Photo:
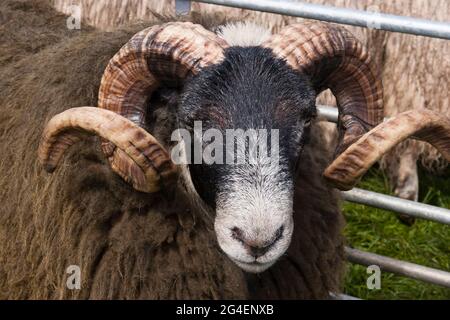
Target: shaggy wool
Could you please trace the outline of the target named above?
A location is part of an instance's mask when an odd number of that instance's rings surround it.
[[[37,160],[37,148],[44,125],[52,116],[68,108],[96,104],[101,76],[108,61],[135,32],[162,20],[111,32],[94,31],[89,28],[62,37],[34,51],[28,50],[29,35],[20,32],[11,44],[19,55],[0,67],[0,190],[0,299],[217,299],[268,298],[327,298],[330,291],[337,292],[341,289],[344,264],[342,230],[343,222],[337,193],[323,182],[320,174],[331,158],[331,148],[327,148],[321,124],[313,125],[312,138],[302,157],[295,194],[295,232],[290,249],[269,271],[257,276],[245,274],[220,251],[214,234],[211,216],[197,209],[181,186],[152,195],[136,192],[112,172],[100,149],[98,138],[93,137],[71,148],[58,170],[52,175],[46,174]],[[152,102],[160,106],[149,119],[153,134],[167,145],[168,131],[174,128],[173,108],[161,96]],[[72,264],[81,268],[81,290],[67,289],[67,269]],[[11,8],[20,1],[19,14],[34,1],[7,0],[1,4]],[[55,33],[64,35],[65,22],[53,27]],[[60,17],[48,7],[41,15]],[[47,25],[33,26],[35,32],[46,32]],[[202,17],[200,22],[212,26],[214,19]],[[7,24],[1,27],[12,33]]]

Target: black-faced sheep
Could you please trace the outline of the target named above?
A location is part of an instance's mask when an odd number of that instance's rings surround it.
[[[449,42],[445,40],[382,31],[374,28],[369,29],[349,26],[350,31],[356,35],[367,46],[377,70],[385,85],[385,116],[390,117],[411,109],[427,108],[449,116],[448,99],[449,84],[447,80],[450,66],[449,53]],[[434,173],[443,173],[448,166],[448,162],[432,145],[415,140],[409,139],[392,149],[381,161],[381,165],[389,177],[394,194],[405,199],[418,201],[419,183],[416,164],[418,160],[427,171]],[[54,7],[66,13],[68,4],[76,3],[83,8],[83,18],[85,23],[109,30],[117,26],[138,20],[145,20],[157,13],[166,16],[173,16],[175,11],[175,1],[157,1],[127,0],[123,1],[97,0],[79,0],[75,2],[66,0],[53,0]],[[446,0],[400,0],[396,1],[376,0],[359,1],[355,0],[308,0],[307,2],[414,17],[442,21],[448,20],[450,2]],[[193,2],[191,12],[194,17],[200,15],[214,15],[216,20],[229,21],[251,21],[267,28],[274,34],[287,25],[303,21],[303,19],[261,12]],[[335,105],[334,97],[328,93],[319,97],[319,104]],[[401,219],[409,224],[415,220],[407,215],[400,215]],[[330,127],[330,135],[334,134],[334,128]]]
[[[0,221],[0,296],[4,298],[327,298],[330,292],[339,292],[343,266],[341,229],[343,224],[336,192],[320,177],[323,170],[329,180],[343,188],[349,188],[379,156],[397,142],[413,133],[431,141],[448,156],[448,123],[426,112],[395,119],[363,134],[380,120],[381,84],[371,73],[368,58],[361,45],[343,29],[325,24],[297,25],[288,27],[259,46],[229,48],[227,41],[198,25],[187,23],[162,24],[158,21],[154,26],[139,32],[129,41],[138,28],[108,33],[90,31],[3,67],[0,82],[1,131],[0,148],[2,154],[0,183],[2,187]],[[195,120],[202,120],[208,128],[253,128],[280,129],[280,164],[275,169],[265,164],[237,166],[197,164],[176,166],[168,156],[173,147],[170,134],[180,127],[190,131]],[[341,140],[336,153],[341,155],[326,169],[331,159],[319,124],[313,121],[316,91],[332,86],[340,102],[341,118]],[[96,133],[106,140],[90,137],[73,146],[52,177],[44,173],[35,156],[43,130],[39,156],[46,169],[53,170],[67,148],[90,133]],[[79,265],[82,273],[81,290],[70,290],[65,286],[68,265]],[[434,139],[438,135],[429,135],[429,128],[440,131],[447,140]],[[96,104],[98,91],[100,108],[68,108]],[[239,201],[240,208],[228,209],[233,200]],[[233,216],[244,210],[247,216]],[[241,270],[263,272],[256,275]]]

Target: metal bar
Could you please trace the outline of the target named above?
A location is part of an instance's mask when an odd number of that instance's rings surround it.
[[[322,118],[330,122],[338,122],[338,109],[335,107],[323,105],[317,105],[316,108],[317,108],[317,112],[318,118]]]
[[[450,225],[450,210],[425,204],[399,198],[391,196],[356,188],[351,189],[353,190],[340,192],[345,200],[352,202],[366,205],[409,215],[415,217]]]
[[[356,188],[355,188],[350,191],[342,192],[343,198],[348,201],[362,204],[397,212],[420,218],[450,225],[450,210],[416,202],[382,194],[377,193]],[[334,107],[321,105],[317,105],[318,117],[331,122],[337,122],[338,116],[338,110]]]
[[[391,258],[346,247],[345,252],[347,259],[351,262],[367,266],[371,265],[375,265],[379,266],[381,270],[409,277],[415,279],[443,286],[450,288],[450,272],[448,272],[411,263]]]
[[[319,119],[323,119],[330,122],[338,122],[338,117],[339,113],[337,108],[332,106],[322,105],[316,105],[318,116]],[[389,119],[389,117],[385,117],[384,120],[385,121]]]
[[[422,19],[360,10],[348,9],[322,5],[299,2],[270,0],[193,0],[199,2],[239,8],[268,12],[311,19],[319,20],[362,27],[425,36],[450,40],[450,23]]]
[[[175,0],[175,11],[177,15],[184,15],[189,14],[189,13],[191,9],[191,1],[189,0]]]
[[[362,300],[362,299],[352,296],[340,293],[330,293],[330,295],[331,299],[336,300]]]

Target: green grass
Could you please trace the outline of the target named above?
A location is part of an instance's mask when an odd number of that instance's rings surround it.
[[[355,248],[443,270],[450,271],[450,226],[418,219],[412,227],[402,224],[394,213],[379,209],[346,202],[344,206],[344,212],[347,222],[345,232],[348,244]],[[345,284],[345,293],[364,299],[450,299],[450,289],[434,285],[385,272],[381,273],[381,290],[369,290],[366,285],[367,277],[366,267],[353,264],[349,264]],[[450,208],[450,172],[440,177],[434,176],[420,172],[420,202],[442,207]],[[386,194],[390,194],[386,177],[378,169],[371,169],[357,187]]]

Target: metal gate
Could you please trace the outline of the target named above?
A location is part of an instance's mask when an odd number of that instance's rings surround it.
[[[283,0],[194,0],[198,2],[261,11],[330,22],[356,26],[368,28],[375,25],[377,29],[450,40],[450,23],[445,23],[422,19],[358,10],[340,8],[329,6]],[[405,214],[414,217],[450,225],[450,210],[365,190],[355,188],[350,191],[342,192],[343,198],[348,201]],[[450,272],[434,269],[420,265],[346,247],[345,252],[347,257],[350,262],[367,266],[372,265],[378,265],[381,270],[450,288]],[[317,106],[319,116],[331,122],[337,122],[338,112],[336,108],[327,106]],[[176,0],[176,14],[184,14],[189,12],[192,0]],[[339,295],[338,298],[345,299],[356,299],[345,295]]]

